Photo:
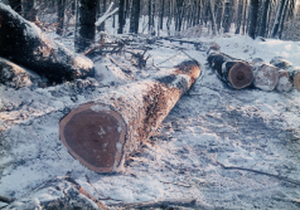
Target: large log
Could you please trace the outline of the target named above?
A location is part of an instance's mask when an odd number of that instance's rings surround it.
[[[26,20],[8,6],[0,2],[0,56],[8,59],[17,64],[25,67],[54,82],[60,83],[66,80],[72,80],[76,78],[84,78],[88,76],[93,76],[94,72],[94,66],[91,60],[81,55],[73,53],[61,44],[57,43],[50,39],[34,24]]]
[[[278,68],[281,72],[285,72],[284,74],[286,78],[285,77],[286,85],[284,85],[288,87],[292,86],[289,84],[292,83],[297,90],[300,91],[300,68],[298,67],[294,67],[292,63],[288,61],[281,57],[277,56],[278,57],[274,57],[270,62],[270,63]],[[288,88],[287,90],[289,91]]]
[[[0,57],[0,83],[12,88],[17,89],[25,87],[29,87],[40,82],[41,82],[41,78],[37,75],[13,63],[6,59]]]
[[[81,105],[74,109],[60,121],[60,139],[67,148],[70,153],[84,165],[95,172],[116,172],[121,170],[126,159],[135,151],[140,147],[142,141],[147,139],[151,136],[179,99],[190,87],[200,74],[200,67],[198,63],[194,61],[186,61],[176,67],[171,71],[164,75],[156,76],[152,79],[134,83],[123,86],[114,91],[102,95],[95,101]]]
[[[235,89],[242,89],[246,87],[250,86],[253,80],[253,71],[251,66],[246,62],[242,60],[236,59],[224,53],[214,50],[216,49],[220,49],[214,47],[209,50],[207,60],[209,64],[212,68],[216,70],[218,77],[229,86]]]

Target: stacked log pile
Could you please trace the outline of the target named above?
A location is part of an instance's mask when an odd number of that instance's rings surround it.
[[[293,86],[300,92],[300,68],[294,68],[291,63],[280,57],[276,57],[268,63],[259,58],[254,59],[251,61],[247,61],[231,57],[231,56],[226,54],[219,51],[220,47],[215,43],[213,43],[207,52],[207,60],[211,68],[214,69],[218,77],[226,84],[230,87],[236,89],[240,89],[253,87],[262,90],[267,91],[271,91],[276,90],[280,92],[289,92]]]
[[[60,138],[71,154],[85,166],[96,172],[102,173],[117,172],[121,170],[126,159],[141,146],[142,142],[148,139],[155,131],[180,98],[191,86],[201,73],[200,66],[196,61],[187,61],[177,66],[166,74],[155,76],[151,79],[122,86],[115,90],[102,95],[98,98],[91,102],[83,104],[74,109],[60,121]]]

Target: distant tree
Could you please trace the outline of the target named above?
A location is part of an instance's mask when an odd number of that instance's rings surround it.
[[[250,22],[248,34],[252,39],[255,39],[256,38],[257,24],[257,16],[259,8],[259,0],[251,0],[250,3]]]
[[[125,0],[119,0],[119,4],[118,19],[118,34],[122,34],[123,32],[123,30],[126,16],[125,18],[124,16],[124,12]]]
[[[215,3],[215,5],[214,10],[216,19],[217,31],[220,31],[222,25],[223,11],[223,0],[216,0]],[[229,14],[225,14],[225,12],[224,11],[224,16],[227,15]]]
[[[24,18],[32,22],[34,22],[36,19],[36,14],[37,12],[35,8],[34,7],[34,0],[27,0],[23,2],[23,8]]]
[[[244,0],[238,0],[238,8],[236,18],[236,29],[235,34],[240,34],[240,30],[242,22],[243,16]]]
[[[277,9],[277,11],[274,24],[272,30],[271,34],[271,38],[275,38],[278,34],[279,27],[282,16],[284,6],[287,0],[281,0]]]
[[[269,13],[268,12],[270,5],[270,0],[264,0],[263,2],[261,16],[260,27],[258,35],[264,37],[266,36],[266,31],[267,21],[267,17]]]
[[[96,16],[97,4],[97,0],[78,0],[77,3],[76,19],[75,36],[75,48],[77,52],[83,52],[94,42],[95,34],[95,26]]]
[[[225,0],[225,5],[223,19],[223,24],[222,24],[224,31],[222,32],[227,33],[228,33],[230,29],[232,19],[233,7],[231,0]]]
[[[160,18],[160,22],[159,27],[162,31],[163,27],[163,23],[164,13],[165,4],[165,0],[161,0],[161,5]]]
[[[132,0],[132,5],[130,19],[130,26],[129,31],[130,33],[134,33],[137,34],[138,32],[139,23],[140,9],[140,0]]]
[[[184,0],[176,0],[176,8],[175,23],[175,31],[179,32],[181,30],[182,24],[184,13]]]
[[[63,35],[64,23],[65,7],[65,0],[57,0],[58,13],[57,17],[58,19],[57,24],[58,22],[56,33],[59,35]]]
[[[295,0],[287,0],[284,5],[281,18],[280,21],[278,32],[278,38],[281,39],[282,37],[285,25],[285,23],[287,15],[293,16],[296,3]]]
[[[98,0],[97,13],[98,18],[102,16],[106,11],[106,0]],[[97,29],[99,31],[104,31],[105,29],[105,21],[103,21]]]
[[[213,33],[213,35],[216,35],[217,34],[217,30],[215,18],[214,13],[213,7],[213,3],[212,0],[209,0],[208,3],[208,7],[210,14],[211,25]]]
[[[17,13],[21,14],[22,12],[22,1],[20,0],[9,0],[8,2],[12,9],[16,11]]]

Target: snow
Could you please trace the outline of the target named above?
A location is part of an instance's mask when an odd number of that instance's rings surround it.
[[[83,188],[96,198],[102,197],[111,199],[100,201],[107,205],[121,202],[125,203],[170,200],[196,199],[196,204],[205,208],[244,209],[298,209],[300,193],[299,186],[278,178],[249,171],[224,169],[218,163],[228,166],[245,168],[263,172],[290,179],[300,181],[300,152],[299,132],[300,126],[300,93],[294,89],[290,93],[267,92],[255,89],[233,90],[224,85],[207,65],[205,51],[197,51],[192,44],[181,44],[161,39],[161,46],[155,45],[147,53],[151,56],[145,70],[135,69],[124,56],[110,55],[96,62],[96,77],[85,80],[78,80],[72,83],[65,83],[54,87],[33,89],[26,88],[15,90],[0,85],[1,98],[0,113],[1,146],[0,151],[0,195],[21,199],[42,183],[54,177],[68,175],[75,179]],[[121,85],[153,77],[161,71],[165,71],[190,57],[196,59],[202,66],[202,73],[190,90],[181,99],[169,114],[151,139],[143,142],[143,147],[127,161],[121,172],[113,175],[97,174],[87,169],[70,155],[59,139],[58,126],[60,119],[72,109],[80,104],[94,100],[98,96]],[[221,46],[221,51],[235,57],[248,60],[259,57],[268,63],[274,56],[283,56],[295,66],[300,66],[300,42],[252,39],[248,37],[233,35],[229,37],[204,38],[184,38],[193,41],[204,42],[204,48],[208,48],[211,43],[216,42]],[[44,191],[36,196],[35,203],[58,195]],[[96,106],[90,107],[96,112],[106,108]],[[93,187],[87,181],[88,176]],[[104,134],[100,127],[99,134]],[[123,145],[116,145],[118,150]],[[127,94],[135,94],[133,90]],[[121,132],[121,125],[117,130]]]

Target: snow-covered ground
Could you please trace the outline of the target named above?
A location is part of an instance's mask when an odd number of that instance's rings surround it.
[[[259,57],[268,63],[274,56],[282,56],[291,62],[296,66],[300,66],[300,43],[275,40],[254,40],[244,36],[221,36],[213,39],[205,38],[184,38],[203,43],[201,50],[196,50],[194,45],[162,40],[157,41],[147,53],[150,57],[146,69],[140,70],[133,67],[125,55],[109,55],[96,62],[96,77],[46,88],[13,90],[0,85],[0,139],[0,195],[20,199],[29,194],[32,190],[46,181],[55,177],[67,175],[74,179],[95,198],[109,198],[100,202],[107,205],[119,203],[131,203],[184,200],[196,200],[196,205],[201,209],[300,209],[300,113],[300,93],[293,89],[290,93],[266,92],[255,89],[233,90],[224,85],[207,65],[205,51],[213,41],[221,45],[221,51],[235,57],[247,60]],[[127,162],[123,172],[111,175],[97,174],[84,167],[70,155],[59,139],[58,132],[58,121],[71,109],[79,104],[95,99],[99,94],[129,82],[149,78],[160,69],[169,68],[191,57],[200,62],[202,66],[202,74],[190,90],[180,100],[161,125],[154,136]],[[130,75],[120,69],[129,69]],[[46,199],[44,195],[37,199]],[[87,176],[91,183],[87,182]],[[117,65],[110,60],[116,61]]]

